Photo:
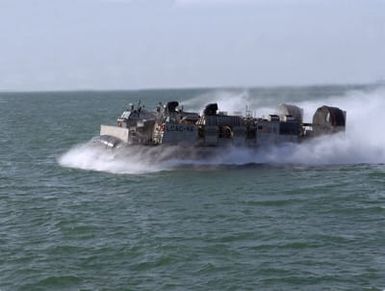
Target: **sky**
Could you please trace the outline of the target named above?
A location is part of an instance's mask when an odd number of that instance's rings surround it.
[[[58,90],[178,88],[205,87],[237,87],[368,83],[385,78],[385,0],[0,0],[0,91]]]

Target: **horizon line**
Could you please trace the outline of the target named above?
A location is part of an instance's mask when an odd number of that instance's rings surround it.
[[[291,85],[287,84],[275,85],[263,85],[241,86],[200,86],[192,87],[194,86],[158,87],[139,88],[135,88],[127,89],[129,88],[113,89],[89,88],[67,89],[34,89],[26,90],[0,89],[0,94],[3,93],[55,93],[78,92],[119,92],[152,91],[181,90],[213,90],[224,89],[233,90],[246,89],[244,90],[253,89],[261,89],[284,88],[298,88],[315,87],[336,86],[334,87],[343,86],[352,87],[356,86],[360,86],[381,85],[377,80],[373,82],[339,83],[315,83],[309,84]]]

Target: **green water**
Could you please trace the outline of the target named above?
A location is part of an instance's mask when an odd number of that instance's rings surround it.
[[[379,113],[385,102],[382,89],[360,86],[329,86],[329,87],[236,89],[210,90],[164,90],[116,92],[8,93],[0,93],[0,290],[383,290],[385,286],[385,138],[382,130],[383,118]],[[184,101],[194,107],[218,99],[226,106],[235,102],[243,110],[245,103],[252,107],[263,108],[284,102],[293,102],[311,110],[320,103],[336,104],[348,111],[347,136],[318,141],[313,144],[272,149],[269,153],[258,154],[237,150],[214,160],[157,162],[130,150],[117,156],[112,152],[95,151],[87,142],[98,133],[100,123],[112,123],[128,103],[140,99],[150,107],[161,101],[172,99]],[[362,120],[371,124],[363,131]]]

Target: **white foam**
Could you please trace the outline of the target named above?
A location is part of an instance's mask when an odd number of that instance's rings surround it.
[[[95,146],[92,142],[82,144],[74,147],[64,154],[58,159],[59,164],[66,167],[114,173],[125,174],[137,174],[160,171],[161,170],[166,168],[157,163],[153,163],[144,155],[134,151],[129,148],[123,149],[126,151],[118,150],[120,149],[113,150]]]

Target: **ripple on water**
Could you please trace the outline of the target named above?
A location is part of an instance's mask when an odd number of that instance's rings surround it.
[[[283,151],[271,152],[272,165],[267,161],[259,162],[247,152],[235,151],[208,163],[174,161],[169,164],[154,165],[152,160],[138,160],[138,155],[129,156],[122,160],[110,153],[85,152],[83,147],[71,149],[75,144],[83,144],[97,134],[100,120],[116,115],[122,105],[144,95],[152,97],[170,94],[176,98],[187,98],[193,91],[141,92],[94,92],[50,93],[0,97],[3,111],[15,113],[0,115],[1,143],[0,154],[0,290],[7,290],[285,290],[380,290],[385,288],[384,217],[385,201],[384,180],[385,166],[372,162],[382,157],[383,149],[371,151],[373,143],[367,143],[365,139],[381,138],[361,134],[359,147],[333,151],[333,145],[294,148],[302,154],[293,158],[301,160],[306,153],[311,164],[291,164],[293,157]],[[259,104],[276,101],[307,100],[327,101],[324,96],[345,94],[346,89],[320,87],[251,90],[250,100]],[[382,104],[382,94],[371,93],[363,100]],[[341,98],[336,100],[352,107],[360,98]],[[328,159],[329,165],[316,164],[314,154]],[[356,164],[363,159],[370,159],[371,164]],[[71,152],[63,162],[60,157]],[[348,164],[337,165],[338,160]],[[62,167],[66,163],[74,168]]]

